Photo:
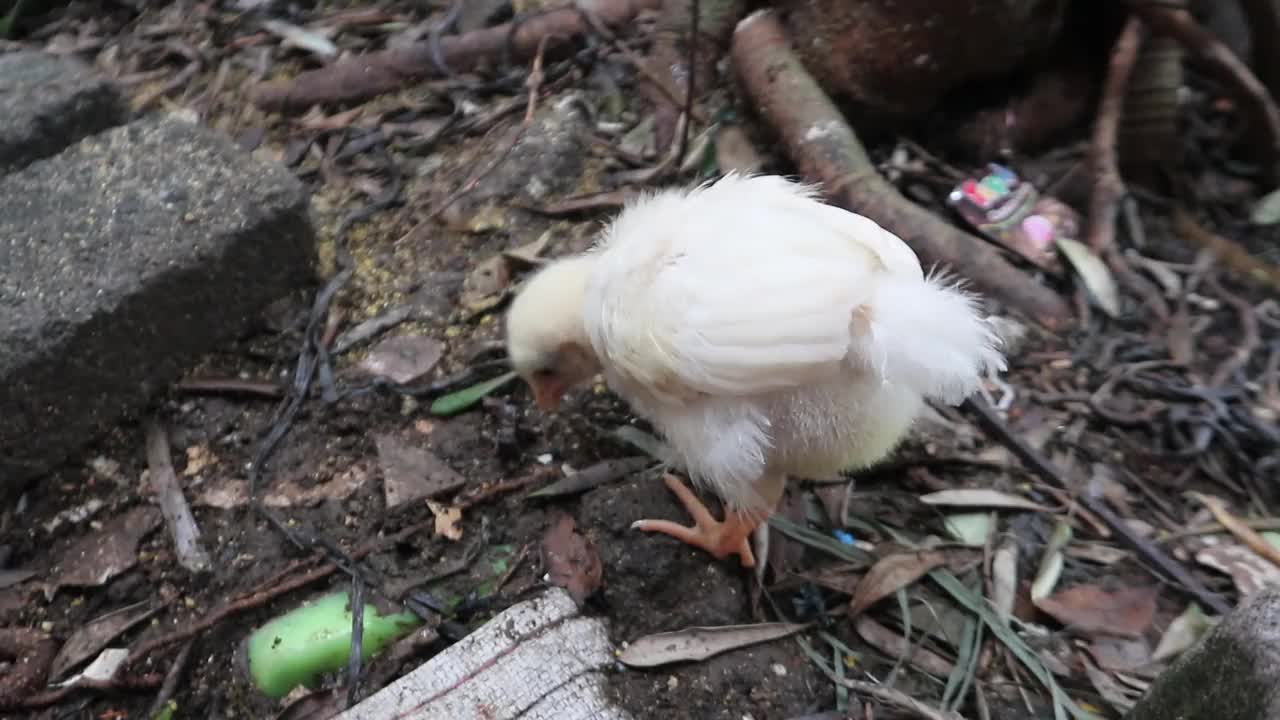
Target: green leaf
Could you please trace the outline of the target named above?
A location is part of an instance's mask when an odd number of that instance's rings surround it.
[[[436,399],[430,407],[430,414],[444,416],[452,415],[468,409],[479,402],[486,396],[518,377],[513,371]]]

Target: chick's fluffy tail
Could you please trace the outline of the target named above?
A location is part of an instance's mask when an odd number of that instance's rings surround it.
[[[885,382],[904,385],[926,397],[956,405],[978,389],[981,378],[991,369],[1002,372],[1007,367],[1000,349],[1001,341],[991,324],[980,315],[975,297],[965,292],[956,280],[932,272],[923,282],[917,279],[886,278],[881,281],[870,304],[855,319],[855,337],[860,336],[859,353],[863,362],[877,369]]]

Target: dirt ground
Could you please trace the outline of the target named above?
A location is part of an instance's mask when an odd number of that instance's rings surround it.
[[[295,528],[349,551],[419,524],[424,528],[367,555],[362,562],[388,592],[419,585],[437,598],[458,600],[492,580],[495,566],[514,569],[494,596],[456,620],[473,628],[544,582],[538,543],[558,513],[569,513],[600,554],[604,584],[585,609],[604,618],[615,643],[689,626],[751,623],[786,618],[812,620],[857,654],[839,658],[851,672],[882,679],[897,666],[895,655],[871,644],[842,616],[851,588],[840,561],[776,532],[764,589],[733,560],[718,561],[666,538],[630,530],[631,521],[646,517],[688,521],[654,471],[634,473],[575,496],[528,498],[562,471],[639,453],[613,433],[619,426],[643,427],[603,388],[580,388],[554,415],[538,412],[525,388],[513,383],[456,416],[433,416],[430,401],[380,389],[325,402],[317,385],[269,461],[259,492],[283,498],[275,510]],[[543,259],[582,249],[617,205],[611,201],[573,211],[557,202],[639,184],[601,138],[653,163],[641,132],[629,135],[643,119],[634,78],[623,61],[549,67],[529,123],[522,80],[494,91],[469,78],[428,83],[357,106],[350,115],[311,113],[300,120],[263,115],[243,101],[262,46],[223,51],[224,80],[215,61],[152,105],[157,111],[199,110],[203,122],[232,134],[248,149],[290,163],[314,191],[313,215],[321,240],[317,288],[339,267],[335,234],[345,212],[379,205],[341,239],[352,255],[354,274],[323,319],[340,331],[401,308],[404,321],[333,359],[339,391],[369,383],[360,363],[386,336],[425,336],[439,342],[440,360],[422,380],[435,382],[472,372],[450,391],[502,372],[501,303],[531,264],[492,259],[545,238]],[[100,584],[44,590],[65,572],[69,550],[113,531],[109,521],[155,501],[147,483],[143,418],[128,418],[0,515],[0,567],[32,571],[32,579],[0,588],[0,627],[38,628],[58,639],[120,608],[155,607],[154,617],[120,636],[131,648],[181,628],[281,580],[278,573],[312,554],[298,550],[248,506],[244,483],[262,439],[276,422],[277,399],[227,389],[201,393],[175,386],[154,407],[213,563],[210,573],[184,571],[162,525],[140,539],[135,565]],[[1124,515],[1166,531],[1211,520],[1180,495],[1186,488],[1208,488],[1260,510],[1275,506],[1275,448],[1248,423],[1227,427],[1203,445],[1211,460],[1188,462],[1185,444],[1199,442],[1195,417],[1211,401],[1139,391],[1117,395],[1115,408],[1091,411],[1088,398],[1122,367],[1165,357],[1178,338],[1196,348],[1187,376],[1210,376],[1244,341],[1233,298],[1256,311],[1270,295],[1225,274],[1217,287],[1204,285],[1183,318],[1194,328],[1168,338],[1141,309],[1110,323],[1096,309],[1085,328],[1061,338],[1032,329],[1012,356],[1007,424],[1074,476],[1105,486]],[[1064,506],[1056,493],[964,414],[949,411],[925,423],[884,467],[858,476],[854,485],[793,483],[783,516],[818,528],[846,503],[851,517],[871,518],[945,538],[944,512],[916,500],[922,493],[971,486],[1015,492],[1059,512],[1007,512],[1000,531],[1020,546],[1021,577],[1032,578]],[[608,681],[612,699],[639,718],[759,720],[836,716],[837,690],[793,638],[732,651],[707,661],[637,671],[619,665]],[[255,693],[236,665],[240,644],[252,629],[306,599],[349,584],[341,571],[265,602],[250,604],[195,635],[185,674],[175,692],[179,718],[274,717],[283,708]],[[277,389],[287,386],[302,344],[314,294],[306,291],[267,308],[251,333],[201,359],[185,379],[235,379]],[[446,504],[542,472],[547,479],[485,498],[464,509],[457,541],[432,532],[432,511],[421,500],[388,510],[378,436],[425,449],[466,479],[462,488],[439,499]],[[113,68],[143,97],[170,77],[134,77],[148,69],[178,67],[154,43],[176,35],[174,10],[151,8],[128,22],[74,15],[29,42],[102,40],[87,56],[118,46]],[[1065,560],[1063,583],[1118,587],[1154,585],[1148,566],[1090,521],[1073,517],[1079,542]],[[1038,687],[990,643],[980,665],[994,680],[982,683],[992,717],[1044,717]],[[157,692],[152,688],[78,694],[14,718],[144,718]],[[1268,413],[1266,378],[1274,380],[1280,324],[1272,307],[1230,405],[1241,412]],[[1107,704],[1072,659],[1074,636],[1033,608],[1019,611],[1049,626],[1034,648],[1075,668],[1059,679],[1073,697],[1104,713]],[[1142,251],[1190,278],[1197,251],[1172,239],[1160,207],[1143,207],[1151,243]],[[766,171],[791,172],[769,138],[725,87],[704,102],[735,117],[763,151]],[[1163,581],[1141,634],[1147,653],[1186,605],[1187,596]],[[1027,176],[1050,185],[1080,163],[1082,146],[1049,160],[1020,163]],[[383,682],[422,663],[447,640],[394,661],[374,658],[365,669]],[[948,538],[948,565],[981,587],[982,548],[959,548]],[[910,695],[939,697],[947,679],[903,669],[895,687]],[[1227,224],[1262,259],[1277,260],[1274,233]],[[911,608],[946,626],[940,592],[911,588]],[[939,205],[948,185],[928,178],[902,181],[907,193]],[[342,154],[388,122],[410,128],[403,135]],[[1237,590],[1228,574],[1200,570],[1196,576],[1226,596]],[[177,649],[159,651],[133,673],[165,673]],[[208,23],[196,36],[239,37],[234,22]],[[889,598],[872,615],[895,628],[902,612]],[[908,717],[887,706],[876,706],[875,718]],[[385,208],[376,201],[391,187],[399,200]],[[952,658],[954,650],[935,638],[926,645]],[[872,149],[886,164],[894,146]],[[847,712],[863,718],[860,699]],[[1235,189],[1215,170],[1210,179]]]

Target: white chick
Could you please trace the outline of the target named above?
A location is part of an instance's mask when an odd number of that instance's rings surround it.
[[[870,465],[887,455],[905,434],[928,397],[955,404],[977,389],[987,369],[1005,369],[996,333],[978,313],[973,298],[937,276],[926,277],[914,252],[901,240],[867,218],[821,202],[814,188],[778,177],[729,175],[710,185],[656,192],[628,204],[586,253],[549,264],[530,279],[512,303],[507,320],[508,357],[544,410],[556,409],[565,390],[602,372],[609,386],[663,434],[697,483],[725,500],[725,521],[718,521],[683,483],[669,474],[666,481],[696,522],[692,528],[660,520],[638,520],[632,527],[667,534],[722,557],[735,552],[747,568],[755,564],[748,537],[776,508],[788,476],[819,477]]]

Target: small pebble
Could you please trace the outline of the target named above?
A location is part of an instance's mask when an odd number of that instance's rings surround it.
[[[785,666],[779,663],[775,663],[770,666],[771,671],[778,677],[785,677],[788,672]]]
[[[669,676],[667,680],[667,687],[668,691],[672,691],[676,690],[679,686],[679,679],[675,676]]]
[[[43,632],[47,633],[51,633],[54,628],[54,622],[46,620],[40,623],[40,627]]]

